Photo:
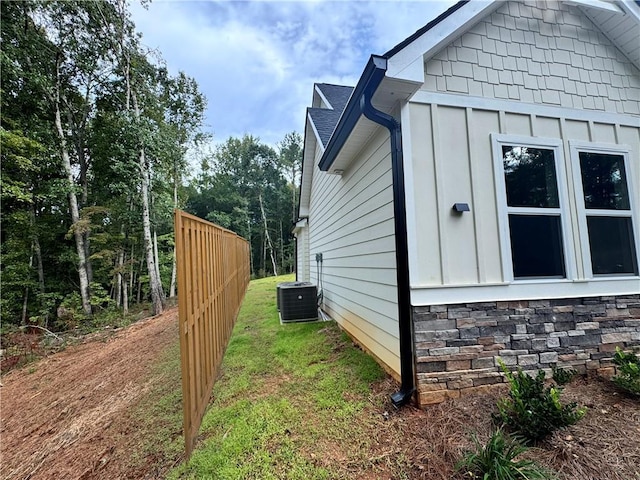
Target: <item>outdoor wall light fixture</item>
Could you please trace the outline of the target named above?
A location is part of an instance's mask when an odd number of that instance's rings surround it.
[[[464,212],[470,211],[470,206],[466,203],[455,203],[452,208],[456,213],[460,213],[460,214]]]

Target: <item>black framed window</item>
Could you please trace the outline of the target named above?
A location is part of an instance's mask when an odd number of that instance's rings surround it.
[[[638,264],[634,236],[630,196],[625,165],[625,158],[623,154],[606,153],[597,151],[579,151],[578,155],[591,263],[591,268],[594,275],[638,275]]]

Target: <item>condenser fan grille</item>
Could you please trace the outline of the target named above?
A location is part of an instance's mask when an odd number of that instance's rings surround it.
[[[277,302],[280,313],[280,318],[283,323],[292,322],[313,321],[318,319],[317,302],[317,290],[316,286],[308,282],[287,282],[278,284],[277,289]]]

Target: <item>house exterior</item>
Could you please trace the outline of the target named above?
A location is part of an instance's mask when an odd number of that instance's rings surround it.
[[[398,406],[414,398],[423,406],[504,382],[498,362],[533,370],[559,365],[609,376],[613,371],[611,359],[616,346],[627,348],[640,344],[640,47],[640,6],[634,2],[602,0],[477,2],[472,0],[458,3],[382,56],[372,55],[355,88],[316,83],[306,120],[299,220],[296,226],[298,280],[315,282],[323,292],[323,309],[402,383],[392,399]]]

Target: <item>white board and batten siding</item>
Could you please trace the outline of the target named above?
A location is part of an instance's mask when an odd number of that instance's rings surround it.
[[[347,170],[340,176],[321,172],[317,167],[321,152],[317,152],[313,176],[309,217],[309,245],[310,281],[322,288],[324,296],[324,310],[367,350],[382,362],[390,372],[400,375],[399,355],[397,293],[391,166],[389,133],[380,127]],[[317,254],[323,254],[322,278],[318,278]]]
[[[640,289],[638,277],[593,277],[586,266],[585,227],[575,184],[580,179],[570,145],[587,143],[627,151],[627,175],[634,212],[634,236],[638,255],[640,185],[640,72],[576,7],[555,2],[533,3],[507,2],[460,38],[425,63],[425,84],[402,109],[407,190],[412,299],[413,305],[638,293]],[[548,140],[559,144],[559,187],[566,200],[565,254],[569,268],[566,279],[513,281],[505,257],[507,247],[501,227],[500,185],[496,185],[496,161],[493,140],[497,134]],[[470,211],[458,215],[452,211],[453,203],[470,204]]]

